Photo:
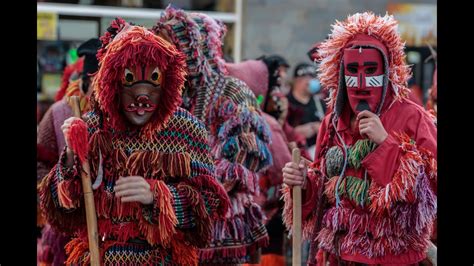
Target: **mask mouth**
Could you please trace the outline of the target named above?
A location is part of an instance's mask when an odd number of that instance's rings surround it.
[[[153,112],[156,108],[156,104],[152,103],[149,97],[144,95],[141,95],[136,98],[136,101],[131,103],[127,106],[126,105],[125,111],[130,112],[135,112],[139,115],[141,116],[145,114],[145,112]]]
[[[356,90],[356,95],[359,96],[370,96],[371,94],[370,90],[369,90],[359,89],[361,90]]]

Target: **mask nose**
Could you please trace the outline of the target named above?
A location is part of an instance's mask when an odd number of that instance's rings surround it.
[[[365,86],[366,85],[362,83],[364,82],[362,77],[362,73],[360,73],[359,76],[359,84],[358,88],[361,89],[363,89]]]
[[[143,94],[139,94],[138,96],[137,94],[136,101],[139,103],[148,102],[150,98],[149,95]]]

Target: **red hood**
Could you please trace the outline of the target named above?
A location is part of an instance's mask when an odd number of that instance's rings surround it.
[[[333,26],[333,30],[328,39],[319,45],[318,55],[321,60],[319,77],[323,88],[329,91],[328,107],[332,109],[336,104],[338,93],[341,87],[340,78],[340,72],[343,52],[346,47],[356,40],[360,44],[365,44],[374,46],[385,54],[388,67],[388,76],[389,84],[395,100],[406,99],[409,93],[407,86],[407,82],[411,75],[411,71],[405,60],[404,43],[401,39],[398,30],[398,23],[392,15],[377,16],[370,12],[357,13],[348,17],[347,20],[341,22],[337,21]]]

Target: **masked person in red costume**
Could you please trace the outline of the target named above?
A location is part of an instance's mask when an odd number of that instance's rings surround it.
[[[122,19],[115,19],[101,39],[102,45],[97,54],[99,68],[94,77],[91,110],[82,116],[84,121],[74,117],[66,119],[61,127],[66,143],[56,164],[40,185],[41,208],[49,224],[56,230],[75,235],[65,248],[67,255],[66,265],[86,265],[90,262],[80,176],[82,169],[80,162],[87,158],[91,164],[90,172],[96,209],[101,265],[198,265],[198,248],[209,244],[213,230],[212,221],[223,220],[230,204],[226,192],[216,179],[205,126],[192,115],[180,107],[182,90],[185,80],[185,57],[172,45],[143,27],[131,25]],[[79,145],[78,139],[89,140],[88,145]]]
[[[311,165],[287,163],[283,169],[285,206],[284,211],[284,220],[288,228],[293,227],[291,186],[303,185],[302,223],[303,237],[311,241],[309,265],[356,265],[370,264],[389,265],[416,265],[425,259],[437,207],[436,198],[437,161],[436,128],[432,117],[420,106],[409,100],[407,82],[410,76],[410,69],[405,63],[404,45],[397,31],[397,23],[392,16],[386,15],[382,17],[368,12],[351,15],[346,21],[336,23],[329,38],[321,44],[318,54],[321,58],[320,77],[323,88],[331,89],[328,105],[330,109],[323,121],[318,136],[315,160]]]

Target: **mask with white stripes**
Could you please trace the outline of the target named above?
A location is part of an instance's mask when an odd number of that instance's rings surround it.
[[[383,86],[384,70],[382,54],[378,50],[370,48],[363,48],[362,47],[345,49],[343,55],[345,82],[350,106],[356,115],[361,111],[368,110],[375,113],[378,106],[381,101]]]

